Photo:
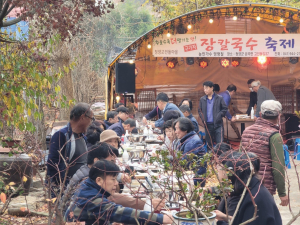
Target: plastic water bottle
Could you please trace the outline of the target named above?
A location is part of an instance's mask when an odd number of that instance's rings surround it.
[[[128,138],[129,134],[127,129],[126,132],[124,140],[124,144],[127,144],[128,142]]]
[[[125,148],[122,156],[123,164],[127,164],[127,163],[129,159],[129,155],[126,148]]]
[[[252,106],[251,113],[251,119],[254,119],[254,110]]]

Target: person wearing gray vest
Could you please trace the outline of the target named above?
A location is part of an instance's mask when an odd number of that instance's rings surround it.
[[[261,164],[260,169],[258,173],[262,179],[265,186],[269,191],[271,195],[275,195],[277,189],[279,197],[281,201],[280,205],[284,206],[288,205],[289,200],[286,193],[285,184],[285,161],[284,156],[283,143],[281,135],[279,132],[278,119],[282,110],[282,106],[280,102],[273,100],[265,100],[261,105],[261,117],[258,117],[254,124],[246,128],[242,136],[240,148],[240,151],[245,151],[254,153],[260,158]]]

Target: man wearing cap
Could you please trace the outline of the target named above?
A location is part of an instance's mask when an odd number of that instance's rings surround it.
[[[258,117],[261,115],[259,114],[261,110],[261,104],[266,100],[275,100],[276,102],[276,99],[274,95],[271,90],[270,90],[266,87],[261,85],[261,82],[257,80],[258,81],[253,81],[251,84],[251,86],[254,92],[257,92],[257,104],[255,116]]]
[[[113,125],[115,122],[116,124],[119,120],[118,116],[118,112],[114,111],[108,111],[107,114],[107,120],[104,120],[105,126],[107,130],[111,125]]]
[[[244,151],[251,152],[257,154],[261,162],[259,173],[263,180],[265,186],[269,191],[273,195],[275,195],[277,189],[279,197],[281,201],[280,205],[284,206],[288,205],[289,200],[286,194],[285,183],[285,165],[283,145],[282,138],[279,132],[279,128],[278,124],[282,107],[281,103],[277,101],[273,100],[265,100],[261,105],[261,111],[260,113],[261,117],[258,117],[255,123],[245,129],[242,136],[240,148],[240,151]]]
[[[123,122],[127,120],[129,117],[129,109],[125,107],[124,107],[120,106],[122,107],[117,108],[116,112],[118,112],[118,115],[119,121]]]
[[[121,137],[124,133],[125,135],[126,130],[130,131],[128,132],[132,132],[132,131],[136,126],[136,121],[132,119],[128,118],[130,119],[128,119],[124,122],[121,120],[118,122],[109,127],[108,130],[112,130],[116,132],[119,137]],[[100,136],[100,140],[101,142],[101,138]]]

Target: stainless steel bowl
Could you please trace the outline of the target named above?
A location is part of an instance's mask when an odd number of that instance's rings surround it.
[[[128,135],[128,139],[131,143],[138,142],[139,143],[144,142],[147,136],[145,135],[130,135],[129,137]]]

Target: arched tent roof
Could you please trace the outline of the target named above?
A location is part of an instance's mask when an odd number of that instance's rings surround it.
[[[250,59],[243,59],[242,64],[244,65],[243,70],[237,70],[233,73],[227,70],[227,74],[222,72],[220,79],[220,68],[216,66],[218,62],[212,59],[210,62],[211,66],[207,68],[206,72],[199,75],[204,79],[199,79],[198,68],[193,68],[183,67],[171,71],[167,69],[163,60],[152,56],[152,50],[147,48],[147,45],[152,43],[153,38],[169,32],[174,34],[178,33],[177,27],[180,23],[186,26],[191,23],[195,29],[188,30],[187,33],[208,34],[226,34],[230,33],[239,34],[265,34],[282,33],[287,25],[291,23],[298,24],[300,14],[299,9],[281,5],[261,4],[247,4],[243,4],[221,5],[200,9],[180,16],[161,24],[139,38],[126,47],[109,65],[108,70],[108,78],[110,82],[108,86],[109,92],[110,106],[112,106],[114,75],[115,62],[127,62],[131,59],[135,60],[136,66],[139,72],[136,78],[136,89],[147,88],[160,88],[162,92],[167,88],[169,93],[176,92],[186,92],[192,89],[196,90],[203,80],[208,78],[213,81],[221,84],[221,90],[225,88],[229,83],[239,82],[241,83],[250,78],[261,79],[270,76],[270,71],[255,71],[251,77],[235,77],[239,74],[252,74],[253,68],[251,67],[253,63]],[[275,63],[288,67],[288,62],[281,58],[277,58]],[[280,67],[281,73],[273,78],[278,82],[286,72]],[[237,21],[231,20],[234,15],[238,17]],[[215,20],[211,25],[208,21],[212,18]],[[262,20],[256,21],[258,15]],[[282,17],[283,23],[279,22]],[[243,91],[246,91],[246,84]],[[274,70],[279,70],[278,66]],[[188,72],[190,76],[185,76]],[[295,72],[298,72],[297,67]]]

